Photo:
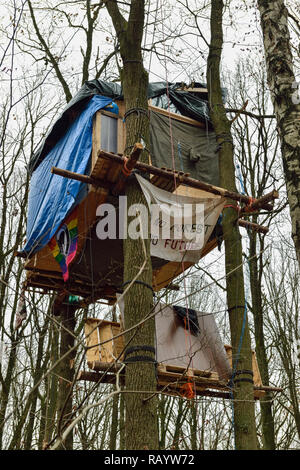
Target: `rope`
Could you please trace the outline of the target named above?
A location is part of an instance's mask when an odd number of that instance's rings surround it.
[[[147,109],[138,107],[133,107],[135,108],[131,108],[126,111],[123,118],[123,122],[125,122],[127,117],[132,114],[136,112],[139,117],[139,114],[144,114],[149,120],[149,113]]]
[[[177,146],[179,160],[180,162],[181,171],[183,171],[184,173],[183,159],[182,160],[181,145],[179,140]]]
[[[133,170],[128,169],[127,165],[128,159],[127,157],[124,157],[124,161],[123,166],[121,170],[124,175],[124,176],[129,177],[131,175],[132,171]]]

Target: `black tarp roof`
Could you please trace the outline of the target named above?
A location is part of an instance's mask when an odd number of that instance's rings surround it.
[[[80,113],[90,99],[95,95],[103,95],[111,98],[114,100],[123,99],[122,90],[120,84],[94,79],[96,80],[86,81],[79,91],[66,106],[61,115],[45,138],[44,142],[32,156],[29,163],[29,172],[32,173],[58,141],[64,134],[68,128]],[[210,124],[208,109],[207,94],[206,92],[194,94],[180,90],[182,83],[176,83],[168,83],[168,94],[171,102],[181,114],[202,122],[205,121]],[[149,84],[148,91],[148,98],[153,100],[153,104],[165,108],[167,107],[167,86],[166,82],[155,82]],[[195,83],[193,87],[200,88],[206,88],[206,85],[202,83]]]

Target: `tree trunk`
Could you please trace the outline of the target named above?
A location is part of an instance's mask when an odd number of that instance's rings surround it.
[[[56,366],[54,369],[52,374],[46,378],[45,382],[47,388],[45,409],[46,407],[45,425],[43,429],[43,435],[40,436],[40,442],[42,442],[42,448],[44,448],[51,440],[53,433],[55,429],[55,420],[57,407],[58,387],[58,376],[59,372],[58,370],[59,366]],[[51,326],[50,335],[51,333],[51,342],[50,346],[51,350],[50,366],[52,366],[56,363],[58,359],[59,339],[59,330],[56,324],[54,322]]]
[[[257,251],[257,232],[252,232],[250,236],[249,264],[252,306],[254,321],[256,352],[258,364],[263,384],[267,386],[269,385],[269,381],[268,362],[266,353],[264,333],[263,322],[263,309],[261,292],[262,287],[261,281],[263,265],[258,266],[258,262],[255,256]],[[275,450],[274,418],[272,412],[272,395],[267,391],[260,401],[262,420],[263,444],[264,450]],[[253,222],[257,222],[256,217],[254,217]]]
[[[73,350],[59,365],[59,378],[58,401],[57,413],[58,419],[58,434],[61,434],[64,427],[70,424],[70,419],[72,412],[72,390],[71,388],[74,376],[74,362],[75,354]],[[60,341],[60,357],[64,356],[74,345],[75,313],[76,307],[70,305],[66,307],[61,305],[61,311],[60,320],[61,324]],[[71,450],[73,449],[73,432],[71,431],[66,438],[66,440],[61,445],[60,449]]]
[[[229,314],[234,370],[237,374],[234,378],[234,419],[235,445],[237,450],[256,449],[256,438],[255,417],[252,376],[246,372],[252,370],[251,346],[245,303],[241,240],[237,223],[237,212],[234,207],[225,207],[223,213],[223,236],[225,244],[225,253],[227,292],[227,302]],[[236,192],[235,181],[235,172],[233,158],[233,145],[231,133],[231,123],[227,119],[222,97],[220,79],[220,64],[223,41],[222,21],[223,11],[223,0],[211,0],[211,42],[209,52],[207,72],[207,79],[211,117],[219,147],[220,177],[220,186]],[[228,200],[229,206],[235,206],[236,202]],[[228,274],[239,266],[242,266],[231,274]]]
[[[116,447],[117,442],[118,422],[118,418],[119,400],[119,396],[115,394],[113,398],[112,409],[111,425],[110,434],[109,449],[112,450],[116,450],[117,446]]]
[[[112,19],[120,44],[120,51],[123,62],[121,77],[126,111],[132,111],[126,118],[126,140],[127,152],[137,142],[143,140],[149,149],[149,121],[147,113],[148,105],[148,75],[143,66],[141,47],[144,24],[144,0],[132,0],[129,15],[128,22],[122,17],[116,2],[106,2],[107,9]],[[127,364],[125,380],[126,392],[125,398],[126,414],[126,449],[158,449],[157,402],[156,398],[144,401],[149,394],[145,393],[138,393],[138,391],[153,392],[157,386],[154,362],[132,362]],[[145,262],[144,268],[138,279],[144,284],[134,283],[125,297],[125,306],[124,315],[125,329],[129,328],[145,318],[151,310],[153,305],[152,291],[146,286],[152,286],[152,268],[150,256],[150,240],[148,231],[146,240],[141,238],[134,240],[128,237],[123,243],[124,265],[124,284],[133,280]],[[130,347],[142,346],[154,346],[155,323],[153,318],[136,329],[133,338],[127,334],[126,341],[131,340]],[[132,178],[126,188],[127,203],[129,207],[135,204],[142,204],[147,207],[145,199],[135,178]],[[140,349],[138,352],[132,350],[127,359],[134,361],[134,356],[149,356],[152,361],[155,355],[151,352]],[[141,161],[148,161],[148,155],[146,151],[141,156]],[[137,112],[137,108],[145,110]]]
[[[288,12],[283,0],[258,0],[258,7],[260,11],[266,62],[268,82],[277,122],[277,128],[280,136],[282,157],[292,224],[292,235],[299,265],[300,267],[300,123],[300,101],[297,95],[297,85],[293,69],[293,57],[291,51],[288,24]]]

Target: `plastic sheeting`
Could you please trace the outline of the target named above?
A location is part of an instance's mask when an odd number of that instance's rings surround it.
[[[197,316],[199,327],[199,334],[195,336],[190,334],[187,339],[188,332],[184,327],[182,322],[171,306],[165,306],[159,303],[156,307],[155,323],[156,335],[156,358],[159,363],[215,372],[217,372],[221,380],[227,380],[231,377],[232,373],[222,340],[216,323],[213,314],[197,312]]]
[[[80,182],[62,177],[51,173],[52,166],[88,175],[92,145],[92,134],[93,116],[97,110],[104,108],[112,103],[111,98],[95,95],[85,108],[35,170],[32,175],[30,185],[26,242],[23,251],[27,254],[31,254],[39,250],[48,243],[57,230],[60,224],[73,207],[78,204],[85,195],[87,190],[87,185]],[[118,113],[118,108],[113,102],[113,108],[109,108],[110,112]]]
[[[215,133],[174,119],[172,119],[172,136],[174,163],[176,169],[190,174],[191,177],[219,187],[219,164],[217,152],[217,145]],[[172,164],[171,159],[171,149],[170,126],[169,118],[156,112],[151,111],[150,116],[150,148],[152,163],[154,166],[170,168]]]
[[[50,150],[54,147],[56,143],[63,135],[66,130],[82,111],[92,97],[96,95],[100,95],[108,97],[114,100],[123,98],[121,86],[116,83],[105,82],[97,79],[85,82],[79,91],[68,104],[61,116],[55,123],[42,145],[30,159],[29,168],[31,174],[35,169],[43,160]],[[168,91],[166,82],[155,82],[148,85],[148,98],[153,100],[152,104],[167,109],[170,100],[172,107],[172,111],[174,111],[199,121],[206,121],[209,128],[210,122],[207,99],[207,93],[197,94],[187,93],[180,90],[181,83],[168,83]],[[195,87],[207,87],[202,83],[195,83]]]

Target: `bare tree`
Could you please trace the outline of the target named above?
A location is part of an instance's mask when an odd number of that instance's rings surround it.
[[[300,101],[297,91],[298,86],[294,70],[294,64],[288,23],[289,13],[283,0],[258,0],[258,6],[260,12],[266,63],[268,76],[268,82],[277,122],[277,128],[280,136],[282,157],[292,224],[292,235],[298,260],[300,267],[300,143],[300,130],[299,126],[300,112]],[[295,25],[299,29],[299,24],[296,19]]]

